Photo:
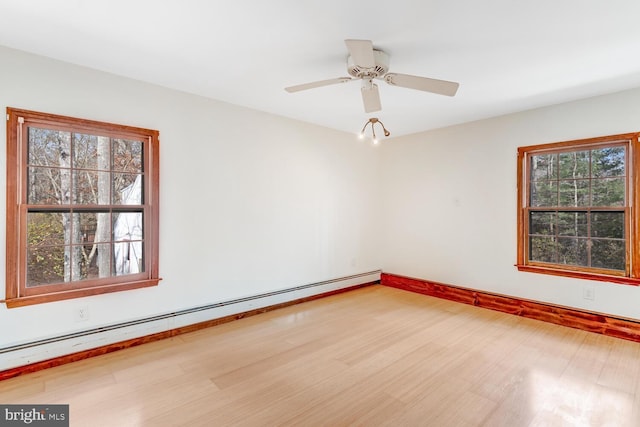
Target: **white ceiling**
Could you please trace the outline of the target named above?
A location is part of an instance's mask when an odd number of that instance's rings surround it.
[[[640,0],[397,0],[393,1],[331,0],[315,1],[293,0],[98,0],[0,0],[0,44],[128,77],[357,134],[368,117],[377,115],[395,136],[640,86]],[[391,55],[390,71],[460,82],[458,94],[452,98],[391,86],[379,81],[383,111],[367,115],[363,110],[358,81],[290,94],[283,91],[286,86],[347,75],[345,38],[368,39]]]

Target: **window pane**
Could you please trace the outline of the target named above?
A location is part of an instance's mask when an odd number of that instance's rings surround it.
[[[539,155],[531,156],[530,161],[531,181],[543,180],[552,180],[557,179],[557,154],[547,154],[543,155]]]
[[[141,241],[127,241],[123,242],[114,243],[114,254],[115,274],[116,276],[139,273],[144,271],[143,252],[143,245]]]
[[[74,250],[78,251],[81,259],[73,258],[72,270],[79,275],[79,280],[108,277],[111,275],[110,240],[111,238],[110,215],[108,212],[82,212],[73,214],[74,222],[74,226],[79,228],[79,232],[73,234]]]
[[[590,176],[590,160],[589,151],[573,151],[575,152],[560,153],[559,158],[560,178],[570,178],[574,179],[579,178],[586,178]]]
[[[570,238],[563,237],[558,239],[558,262],[561,264],[580,266],[588,266],[588,262],[587,243],[586,239]]]
[[[74,182],[76,186],[76,198],[74,203],[79,204],[109,204],[110,195],[109,191],[110,173],[106,172],[88,171],[84,170],[74,172]]]
[[[72,266],[73,270],[78,269],[79,278],[74,280],[95,279],[109,277],[111,276],[111,243],[95,243],[93,244],[87,244],[79,247],[82,254],[82,258]]]
[[[143,169],[143,142],[139,141],[119,139],[112,140],[113,148],[113,170],[118,171],[136,174],[142,173]]]
[[[546,237],[532,236],[530,239],[529,256],[531,261],[544,262],[556,262],[556,243],[554,237]]]
[[[593,267],[611,269],[625,271],[625,244],[624,240],[593,239],[591,253]]]
[[[625,170],[625,161],[626,151],[625,147],[610,147],[592,150],[592,177],[609,177],[622,176],[626,175]]]
[[[74,213],[74,218],[79,228],[80,232],[75,234],[73,243],[78,244],[91,244],[99,242],[107,242],[111,240],[110,213],[106,212],[83,212],[79,213]]]
[[[556,207],[558,204],[557,185],[557,181],[539,181],[531,183],[530,205],[534,207],[541,207],[545,206],[552,207]]]
[[[27,250],[27,281],[26,286],[31,287],[49,284],[60,283],[64,281],[64,263],[65,253],[64,246],[60,245],[55,246],[39,247],[32,247]]]
[[[113,229],[114,239],[114,255],[115,275],[121,275],[138,273],[144,271],[143,234],[143,212],[121,212],[114,215]]]
[[[69,167],[71,148],[70,142],[71,134],[68,132],[30,127],[28,127],[28,159],[29,165],[46,166],[50,167],[55,166]]]
[[[535,212],[530,212],[529,233],[537,235],[554,235],[556,231],[556,212]]]
[[[68,218],[68,214],[56,213],[39,213],[29,212],[27,215],[27,243],[29,247],[38,246],[42,246],[59,245],[64,244],[65,240],[63,222],[65,218]]]
[[[625,178],[604,178],[602,179],[596,179],[592,180],[592,206],[625,206]]]
[[[624,224],[624,212],[591,212],[591,237],[608,238],[613,238],[624,239],[625,235]]]
[[[74,133],[74,167],[84,169],[98,169],[98,141],[97,137],[93,135]]]
[[[558,235],[582,237],[587,237],[588,233],[587,228],[587,212],[560,212],[558,215]]]
[[[114,173],[113,178],[113,185],[114,187],[112,204],[133,205],[139,205],[143,203],[142,186],[142,175],[126,174]]]
[[[122,212],[113,214],[113,241],[120,241],[143,240],[143,216],[142,212]]]
[[[589,180],[564,180],[560,182],[560,196],[559,194],[560,201],[559,206],[570,206],[572,207],[587,206],[589,202],[588,198],[589,186]]]
[[[55,205],[70,202],[70,174],[67,169],[62,175],[59,169],[55,168],[37,168],[29,167],[27,180],[28,184],[27,193],[27,203],[31,204],[50,205]],[[65,197],[60,193],[65,190]]]

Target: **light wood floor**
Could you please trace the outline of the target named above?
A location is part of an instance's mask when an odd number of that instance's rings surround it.
[[[640,344],[576,330],[380,286],[371,287],[267,313],[201,331],[0,382],[0,403],[69,403],[72,426],[229,426],[312,426],[371,425],[410,426],[640,426]]]

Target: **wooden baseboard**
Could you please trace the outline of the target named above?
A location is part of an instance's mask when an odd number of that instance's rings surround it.
[[[618,318],[607,315],[527,300],[429,281],[386,273],[381,273],[381,280],[382,285],[476,306],[524,317],[601,334],[632,341],[640,342],[640,322],[628,319]]]
[[[278,309],[314,300],[380,283],[380,280],[338,289],[265,307],[239,313],[157,333],[123,341],[46,360],[5,370],[0,372],[0,381],[26,374],[69,363],[152,342],[203,329]]]

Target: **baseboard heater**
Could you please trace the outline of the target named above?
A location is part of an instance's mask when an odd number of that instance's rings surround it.
[[[0,370],[11,368],[60,356],[60,351],[51,353],[45,351],[38,355],[30,355],[24,354],[20,357],[21,363],[9,363],[9,367],[3,363],[9,354],[30,352],[29,350],[40,349],[60,343],[80,340],[87,337],[111,333],[112,337],[111,343],[121,341],[118,337],[118,331],[142,325],[150,325],[156,322],[164,322],[165,326],[171,323],[172,319],[185,318],[190,315],[212,310],[218,310],[235,305],[239,305],[233,314],[242,313],[247,308],[251,310],[279,305],[291,301],[303,300],[318,294],[332,293],[341,289],[368,283],[379,282],[381,269],[367,272],[293,287],[194,307],[138,319],[51,337],[4,347],[0,349]],[[92,348],[78,343],[66,348],[67,353],[85,349],[77,347]],[[299,298],[276,298],[293,293],[300,293]],[[216,319],[216,315],[199,318],[200,321],[204,321]],[[263,300],[264,304],[251,306],[250,302]],[[150,330],[151,334],[165,331],[172,328],[164,327],[155,332]],[[322,292],[300,292],[307,290],[316,290],[323,287]],[[185,325],[199,323],[197,318],[194,322],[186,322]]]

